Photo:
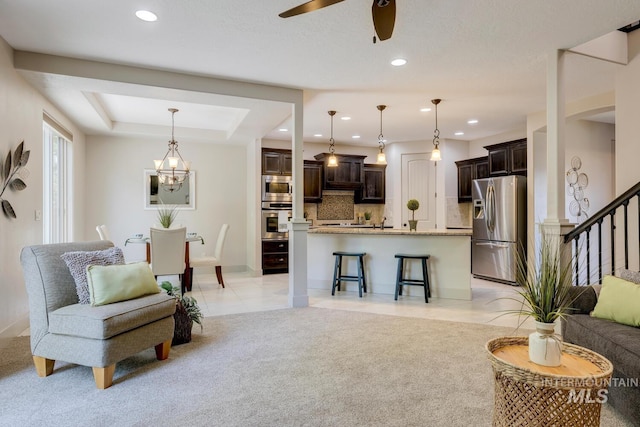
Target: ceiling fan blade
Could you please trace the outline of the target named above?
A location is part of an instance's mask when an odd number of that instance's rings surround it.
[[[396,9],[396,0],[373,0],[372,11],[373,21],[376,34],[381,41],[389,39],[392,35],[395,23]]]
[[[312,0],[288,10],[279,14],[280,17],[285,18],[317,10],[343,1],[345,0]]]

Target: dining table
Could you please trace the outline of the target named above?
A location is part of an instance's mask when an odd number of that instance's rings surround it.
[[[187,233],[185,240],[185,270],[183,274],[182,280],[187,291],[191,291],[192,286],[190,262],[190,243],[199,241],[204,245],[204,241],[203,237],[192,233]],[[126,239],[125,246],[130,243],[133,244],[146,244],[146,259],[147,263],[151,264],[151,238],[144,236],[134,236]]]

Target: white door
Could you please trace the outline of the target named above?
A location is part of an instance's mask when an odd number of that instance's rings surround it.
[[[415,218],[418,222],[417,230],[423,230],[435,228],[436,223],[435,218],[436,211],[435,200],[435,185],[434,162],[429,160],[430,156],[429,153],[420,153],[416,154],[402,154],[401,170],[402,180],[402,228],[408,228],[408,220],[412,219],[412,213],[406,206],[409,199],[417,199],[420,205],[419,209],[415,211]]]

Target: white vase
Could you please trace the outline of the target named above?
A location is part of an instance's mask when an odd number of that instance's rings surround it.
[[[540,365],[552,367],[561,366],[562,344],[560,338],[554,335],[555,323],[546,323],[535,321],[536,331],[529,335],[529,359],[533,362]]]

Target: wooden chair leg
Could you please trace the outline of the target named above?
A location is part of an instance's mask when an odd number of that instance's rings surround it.
[[[155,348],[156,356],[157,360],[164,360],[168,358],[172,340],[168,340],[164,342],[155,346]]]
[[[113,381],[113,377],[115,370],[115,364],[104,367],[93,367],[93,373],[95,382],[98,389],[104,389],[108,388],[112,385]]]
[[[40,377],[45,377],[51,374],[54,368],[55,360],[47,359],[43,357],[37,356],[33,356],[33,359],[37,374]]]
[[[216,274],[218,281],[218,283],[222,285],[223,288],[226,288],[225,287],[222,275],[221,266],[219,265],[215,267]]]

